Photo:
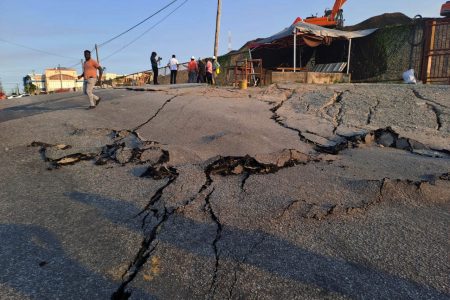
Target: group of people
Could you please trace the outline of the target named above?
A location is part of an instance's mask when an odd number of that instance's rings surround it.
[[[198,57],[198,61],[193,55],[190,61],[187,65],[188,77],[188,83],[202,83],[215,84],[215,75],[218,75],[220,72],[220,65],[214,55],[212,58],[207,58],[203,60]],[[170,84],[176,84],[177,75],[180,64],[176,58],[176,56],[172,54],[172,58],[168,62],[167,66],[170,70]],[[150,60],[151,60],[152,69],[153,73],[153,83],[158,86],[158,65],[162,58],[157,56],[157,52],[152,52]]]
[[[83,88],[84,92],[88,97],[90,102],[88,109],[95,109],[101,100],[101,98],[93,94],[94,87],[97,83],[101,83],[103,69],[98,62],[91,58],[91,52],[85,49],[84,54],[85,60],[83,64],[83,73],[77,79],[84,78],[84,84]],[[202,83],[215,84],[214,79],[216,74],[220,74],[220,65],[214,55],[212,58],[208,58],[204,60],[200,59],[200,58],[196,61],[195,57],[191,57],[190,61],[187,65],[188,74],[189,78],[188,83]],[[180,64],[173,54],[167,65],[170,69],[171,75],[170,84],[176,84],[177,75]],[[157,52],[152,52],[151,59],[151,63],[154,76],[153,81],[156,86],[158,83],[158,64],[162,59],[161,57],[157,57]],[[97,78],[97,71],[99,75]]]

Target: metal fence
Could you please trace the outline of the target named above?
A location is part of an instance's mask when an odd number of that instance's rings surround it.
[[[159,75],[161,76],[165,76],[170,75],[170,68],[167,66],[163,67],[158,68]],[[182,71],[187,70],[187,66],[189,62],[183,62],[185,63],[180,63],[178,66],[178,71]],[[150,71],[151,73],[151,70]]]
[[[423,58],[422,79],[423,83],[433,83],[450,84],[450,18],[446,18],[444,19],[438,19],[427,21],[425,31],[425,45]]]

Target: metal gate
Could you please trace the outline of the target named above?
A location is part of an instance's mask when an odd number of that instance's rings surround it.
[[[450,84],[450,18],[443,19],[436,19],[427,21],[425,28],[425,43],[422,68],[422,82],[427,83]]]

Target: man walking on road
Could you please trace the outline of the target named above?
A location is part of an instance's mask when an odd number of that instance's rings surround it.
[[[178,60],[177,60],[175,55],[172,55],[172,57],[169,61],[168,66],[170,69],[171,73],[171,77],[170,84],[176,84],[176,80],[178,68],[178,64],[179,64]]]
[[[192,55],[191,60],[188,64],[188,83],[196,83],[197,79],[198,70],[198,66],[194,56],[193,57]]]
[[[88,49],[84,51],[85,61],[83,67],[83,73],[77,79],[84,77],[83,92],[88,96],[90,103],[88,109],[92,109],[96,107],[100,102],[101,98],[93,94],[93,89],[97,82],[97,70],[99,71],[98,82],[100,83],[101,81],[103,70],[96,60],[91,58],[91,53]]]

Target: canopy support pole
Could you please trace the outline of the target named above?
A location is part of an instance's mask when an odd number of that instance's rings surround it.
[[[350,66],[351,56],[351,51],[352,43],[352,39],[349,39],[349,45],[348,54],[347,69],[347,76],[349,73]]]
[[[294,74],[296,72],[296,68],[297,62],[296,63],[297,57],[297,28],[295,28],[294,31],[294,49],[293,66],[293,70]]]

